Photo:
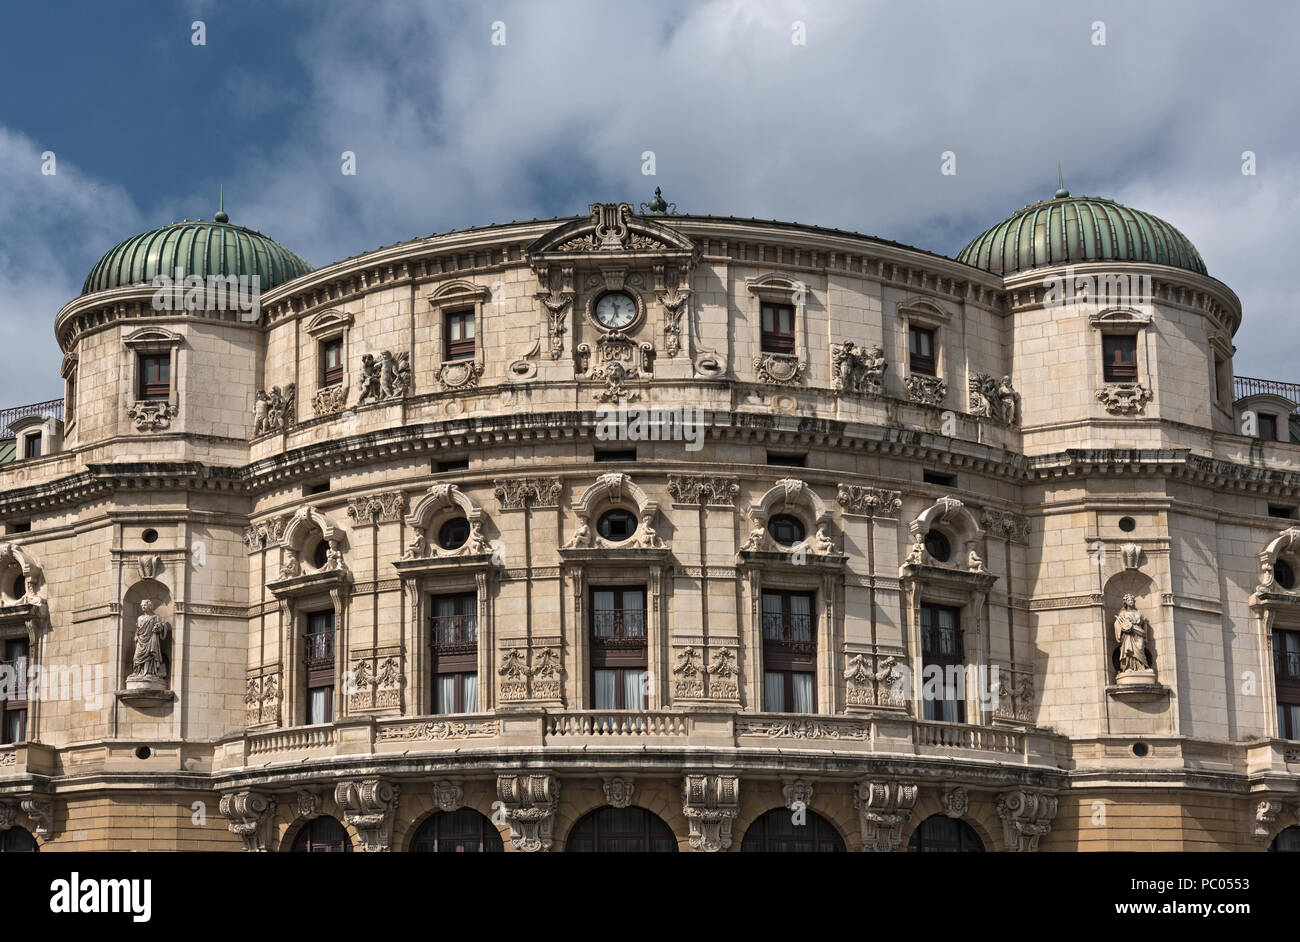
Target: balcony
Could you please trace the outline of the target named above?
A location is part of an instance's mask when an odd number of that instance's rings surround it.
[[[430,619],[433,644],[438,647],[467,645],[473,647],[477,642],[477,618],[475,614],[450,615],[434,616]]]
[[[646,639],[646,614],[644,609],[605,609],[593,611],[593,638],[602,643],[625,641],[633,641],[643,645]]]

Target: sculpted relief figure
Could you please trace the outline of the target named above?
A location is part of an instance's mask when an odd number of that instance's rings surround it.
[[[140,604],[142,614],[138,617],[134,638],[133,670],[128,679],[129,684],[160,688],[166,686],[168,670],[163,648],[168,631],[168,627],[161,617],[154,612],[155,604],[152,600],[145,599]]]
[[[382,377],[380,364],[376,363],[374,355],[368,353],[363,355],[362,360],[358,406],[379,400],[382,393]]]
[[[1114,622],[1115,637],[1120,646],[1118,670],[1120,674],[1151,671],[1146,645],[1150,627],[1148,620],[1137,610],[1135,596],[1130,593],[1123,596],[1123,605]]]

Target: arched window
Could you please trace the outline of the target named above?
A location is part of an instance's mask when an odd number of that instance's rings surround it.
[[[844,852],[846,848],[843,840],[834,827],[822,817],[810,811],[804,811],[805,819],[803,824],[795,824],[793,811],[783,808],[770,810],[753,822],[747,830],[741,845],[742,852]]]
[[[678,840],[664,821],[644,808],[636,807],[621,808],[603,807],[586,815],[575,824],[566,843],[566,851],[577,852],[677,852]]]
[[[1268,852],[1300,852],[1300,826],[1290,826],[1281,831],[1274,839],[1268,848]]]
[[[410,852],[503,852],[503,842],[498,830],[487,817],[472,809],[464,808],[453,812],[438,812],[429,817],[420,827],[411,841]]]
[[[984,850],[983,843],[971,827],[962,821],[942,815],[933,815],[922,822],[912,834],[907,848],[908,852],[980,852]]]
[[[299,831],[295,837],[291,847],[292,852],[322,853],[329,852],[352,852],[350,840],[344,828],[336,819],[324,815],[307,822]]]
[[[0,833],[0,852],[8,853],[23,852],[38,852],[39,849],[35,839],[28,831],[21,827],[12,827]]]

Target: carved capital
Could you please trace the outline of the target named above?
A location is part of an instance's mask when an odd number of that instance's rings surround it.
[[[246,852],[268,852],[273,820],[277,806],[277,798],[256,791],[246,790],[226,794],[221,797],[219,806],[220,812],[229,822],[228,829],[242,839]]]
[[[1058,808],[1058,801],[1056,797],[1047,793],[1026,789],[1020,789],[999,794],[996,803],[997,811],[1003,822],[1006,850],[1018,852],[1035,852],[1038,848],[1039,839],[1048,833]]]
[[[392,822],[398,799],[399,788],[381,779],[339,782],[335,789],[335,802],[343,810],[346,822],[357,830],[362,852],[386,852],[391,850],[391,841]]]
[[[854,804],[858,811],[865,852],[896,852],[901,844],[901,826],[909,820],[917,799],[917,785],[908,783],[896,782],[877,782],[868,780],[859,782],[855,791]]]
[[[555,813],[558,806],[559,780],[549,773],[499,775],[497,781],[497,792],[510,828],[511,845],[517,850],[524,852],[549,852],[553,842],[552,833]]]
[[[685,776],[683,786],[683,811],[689,825],[689,843],[693,850],[701,852],[716,852],[728,850],[732,842],[732,825],[738,814],[738,777],[733,775],[698,774]]]

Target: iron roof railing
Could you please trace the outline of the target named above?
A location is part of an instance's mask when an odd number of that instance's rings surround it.
[[[1234,380],[1234,394],[1235,400],[1257,395],[1268,394],[1280,396],[1293,402],[1300,403],[1300,383],[1296,383],[1263,379],[1250,377],[1236,376]],[[1294,410],[1293,414],[1300,414],[1300,408]]]
[[[64,411],[64,401],[62,398],[0,410],[0,440],[10,440],[15,438],[14,434],[9,428],[10,423],[25,417],[35,415],[49,415],[57,419],[62,419]]]

